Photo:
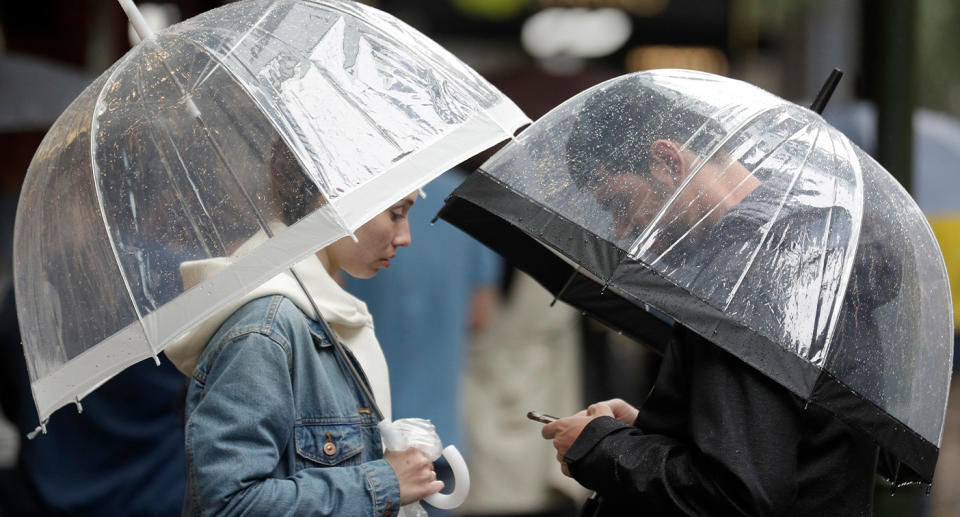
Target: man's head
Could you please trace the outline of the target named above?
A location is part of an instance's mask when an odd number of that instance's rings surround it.
[[[719,128],[706,117],[684,106],[681,101],[657,93],[635,80],[624,79],[612,83],[595,92],[584,104],[578,113],[566,145],[571,176],[578,185],[590,186],[604,180],[611,173],[630,173],[646,178],[650,171],[649,161],[658,157],[657,151],[663,151],[664,147],[652,145],[658,140],[673,141],[678,149],[688,141],[716,135]]]
[[[724,194],[721,180],[733,162],[728,154],[717,146],[722,140],[723,130],[716,122],[687,105],[681,95],[670,97],[653,91],[638,81],[625,79],[613,83],[595,92],[584,104],[578,114],[566,145],[568,168],[575,183],[583,190],[591,193],[602,207],[613,216],[615,236],[619,239],[637,236],[691,175],[702,169],[710,170],[710,179],[681,192],[680,204],[690,209],[685,211],[682,218],[688,228]],[[694,150],[711,151],[707,166]]]

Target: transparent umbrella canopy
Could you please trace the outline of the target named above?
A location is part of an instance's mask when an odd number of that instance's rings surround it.
[[[622,76],[580,93],[544,116],[497,153],[452,194],[440,215],[507,257],[559,297],[609,325],[652,346],[662,348],[670,321],[680,322],[810,402],[821,405],[867,433],[906,467],[899,478],[931,481],[941,439],[951,367],[953,325],[950,293],[943,258],[932,230],[916,204],[888,172],[815,113],[743,82],[708,74],[678,70],[659,70]]]
[[[22,189],[15,227],[14,264],[18,313],[31,384],[41,423],[56,409],[81,398],[127,366],[156,354],[205,318],[309,254],[351,233],[368,219],[464,159],[508,137],[529,120],[513,104],[474,71],[420,33],[381,11],[350,1],[250,0],[233,3],[180,23],[139,44],[91,84],[58,119],[35,154]],[[288,225],[214,277],[185,291],[178,266],[185,261],[228,255],[277,220]]]

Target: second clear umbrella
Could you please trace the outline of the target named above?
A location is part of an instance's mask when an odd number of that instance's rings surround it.
[[[830,410],[848,424],[866,433],[905,467],[898,479],[931,481],[942,434],[952,351],[952,309],[944,262],[931,228],[914,202],[889,173],[815,113],[743,82],[692,71],[660,70],[622,76],[581,93],[542,117],[496,154],[450,196],[441,216],[507,257],[560,298],[629,335],[656,346],[665,342],[670,319],[681,323],[809,402]]]

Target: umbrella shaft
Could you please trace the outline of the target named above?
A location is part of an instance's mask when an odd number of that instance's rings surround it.
[[[378,422],[383,421],[384,417],[376,402],[371,389],[355,366],[346,351],[343,345],[323,317],[316,303],[303,282],[292,266],[289,270],[300,287],[306,294],[312,308],[317,316],[317,320],[323,328],[330,338],[337,352],[344,360],[351,374],[357,382],[377,418]]]

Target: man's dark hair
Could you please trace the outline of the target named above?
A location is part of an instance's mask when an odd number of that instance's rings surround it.
[[[575,120],[566,145],[568,168],[575,182],[581,187],[590,184],[596,179],[609,174],[629,172],[643,176],[649,174],[648,160],[651,144],[658,139],[669,139],[683,144],[696,135],[696,139],[717,137],[720,128],[717,123],[684,105],[682,98],[672,99],[653,91],[640,78],[622,78],[602,87],[585,102]]]

